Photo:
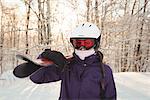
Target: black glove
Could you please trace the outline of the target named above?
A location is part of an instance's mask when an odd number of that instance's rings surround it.
[[[67,64],[67,60],[61,52],[56,51],[52,51],[49,49],[45,49],[45,51],[39,56],[42,58],[44,58],[52,61],[61,69],[63,69],[66,64]]]

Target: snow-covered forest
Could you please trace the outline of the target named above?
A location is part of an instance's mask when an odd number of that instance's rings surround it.
[[[55,84],[51,85],[36,85],[28,79],[19,79],[13,76],[11,71],[19,64],[22,62],[16,58],[16,54],[22,54],[26,55],[32,59],[36,59],[37,56],[45,49],[49,48],[62,52],[65,56],[72,55],[73,49],[70,43],[69,38],[69,33],[79,24],[86,22],[90,22],[94,23],[98,26],[102,33],[99,50],[104,54],[104,63],[108,64],[112,69],[114,73],[114,78],[116,83],[118,95],[118,100],[150,100],[150,77],[150,33],[150,0],[0,0],[0,100],[19,100],[57,100],[59,93],[59,82]]]
[[[66,55],[72,55],[72,47],[69,41],[68,36],[71,31],[79,24],[86,21],[95,23],[101,29],[102,33],[100,50],[104,53],[104,62],[110,65],[114,72],[124,72],[128,71],[141,72],[145,72],[150,71],[150,8],[150,0],[14,0],[0,0],[0,71],[1,75],[4,71],[6,71],[15,67],[19,62],[16,58],[15,55],[19,53],[26,54],[32,58],[36,58],[41,51],[46,48],[49,48],[60,51]]]

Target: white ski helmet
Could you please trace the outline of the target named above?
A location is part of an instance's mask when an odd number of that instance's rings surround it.
[[[75,28],[73,32],[71,32],[70,37],[71,38],[96,38],[97,39],[101,34],[100,30],[99,29],[95,24],[87,22],[88,23],[84,23],[80,25],[76,28]]]
[[[100,44],[101,32],[98,27],[94,24],[92,23],[87,22],[85,23],[84,23],[80,25],[76,28],[75,27],[74,31],[71,32],[70,37],[70,42],[71,40],[72,39],[74,39],[77,38],[75,39],[80,38],[94,38],[96,41],[96,46],[93,48],[97,49],[98,49],[98,48]]]

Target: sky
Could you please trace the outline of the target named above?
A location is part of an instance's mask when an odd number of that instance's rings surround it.
[[[22,0],[3,0],[5,4],[9,6],[13,6],[17,4],[18,5],[20,9],[25,9],[25,6]]]
[[[19,8],[19,12],[16,14],[20,16],[26,11],[26,8],[22,0],[3,0],[3,2],[6,6],[7,4],[7,7],[9,7],[17,5]]]
[[[67,28],[68,29],[69,29],[68,26],[70,27],[72,24],[70,22],[74,23],[77,21],[73,19],[77,19],[75,17],[75,13],[73,12],[69,9],[62,3],[63,4],[59,3],[59,8],[58,6],[59,11],[59,15],[57,15],[61,18],[58,18],[58,19],[61,24],[58,25],[57,23],[57,26],[53,26],[57,28],[53,28],[53,30],[57,33],[61,33],[58,31],[65,32]],[[24,2],[21,0],[3,0],[4,5],[7,5],[7,7],[16,6],[16,5],[20,8],[18,9],[19,11],[15,13],[21,18],[22,15],[26,14],[26,8]],[[62,21],[62,15],[64,19]],[[34,7],[33,9],[35,9]]]

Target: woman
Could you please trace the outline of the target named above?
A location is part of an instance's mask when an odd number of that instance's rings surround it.
[[[112,72],[111,68],[109,66],[102,63],[102,58],[103,58],[101,53],[98,49],[100,42],[100,38],[101,36],[100,31],[97,26],[91,23],[85,23],[80,25],[71,33],[70,37],[70,41],[74,48],[73,58],[67,59],[63,56],[63,54],[57,51],[46,50],[42,53],[39,55],[38,59],[42,60],[44,65],[45,60],[46,61],[50,61],[49,63],[45,63],[49,65],[47,66],[39,69],[30,76],[30,79],[35,83],[39,84],[53,82],[61,80],[61,91],[60,95],[59,100],[116,100],[116,89]]]

